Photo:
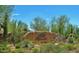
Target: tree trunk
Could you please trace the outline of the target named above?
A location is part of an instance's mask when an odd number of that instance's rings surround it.
[[[8,15],[6,13],[5,15],[4,18],[5,16],[3,26],[4,26],[3,29],[4,30],[3,35],[3,39],[6,40],[7,36],[7,25]]]

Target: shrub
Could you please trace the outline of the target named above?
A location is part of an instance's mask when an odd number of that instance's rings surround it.
[[[40,52],[40,48],[32,48],[32,52],[35,53],[39,53]]]
[[[40,47],[40,52],[46,53],[51,52],[55,51],[54,50],[55,45],[52,44],[52,43],[48,43],[43,45]]]
[[[15,45],[16,49],[20,48],[21,44],[20,43],[16,43]]]
[[[3,43],[1,43],[0,46],[0,53],[5,53],[10,52],[10,48],[6,46],[9,45],[5,42]]]
[[[15,52],[16,53],[24,53],[26,51],[22,48],[18,48],[20,49],[16,49]]]
[[[40,52],[45,53],[53,53],[51,52],[56,53],[61,53],[68,52],[74,49],[73,44],[65,44],[61,43],[55,44],[50,43],[46,44],[42,46],[41,45]]]
[[[27,40],[24,40],[16,44],[16,48],[32,48],[33,47],[33,43],[31,41]]]

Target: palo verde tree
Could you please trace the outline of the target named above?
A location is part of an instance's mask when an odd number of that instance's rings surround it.
[[[32,30],[37,31],[49,31],[49,26],[48,26],[46,21],[40,17],[36,17],[36,19],[35,17],[33,21],[32,21],[30,26]]]

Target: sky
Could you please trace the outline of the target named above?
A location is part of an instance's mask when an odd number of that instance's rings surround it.
[[[70,23],[74,24],[75,25],[79,25],[79,5],[16,5],[13,11],[12,18],[13,19],[14,19],[18,21],[22,20],[21,21],[28,24],[29,25],[34,18],[38,16],[43,18],[44,19],[48,22],[50,22],[53,16],[54,18],[54,16],[67,15],[70,19]]]

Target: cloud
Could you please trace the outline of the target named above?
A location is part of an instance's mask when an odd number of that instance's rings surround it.
[[[19,16],[21,14],[14,14],[11,16]]]

